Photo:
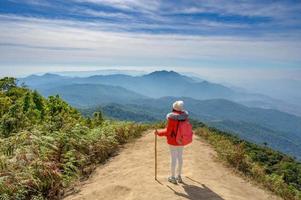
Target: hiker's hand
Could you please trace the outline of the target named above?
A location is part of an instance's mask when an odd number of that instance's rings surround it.
[[[155,135],[158,135],[158,131],[156,129],[154,132]]]

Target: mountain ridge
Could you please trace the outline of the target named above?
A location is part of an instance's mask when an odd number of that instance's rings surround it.
[[[67,84],[57,87],[55,86],[41,91],[42,95],[47,96],[53,95],[60,94],[61,97],[72,105],[78,107],[88,107],[95,106],[99,104],[110,103],[114,102],[116,103],[121,102],[125,103],[129,103],[137,99],[143,99],[148,98],[142,95],[126,89],[119,86],[114,86],[102,84]],[[93,93],[89,92],[93,89]]]
[[[209,82],[205,80],[195,80],[195,78],[180,74],[174,71],[169,71],[164,70],[160,71],[157,71],[147,74],[136,76],[125,74],[95,75],[87,77],[73,77],[61,76],[56,74],[52,75],[50,73],[40,76],[29,76],[19,80],[34,89],[42,90],[54,85],[57,86],[69,83],[96,84],[103,84],[115,86],[119,86],[151,98],[159,98],[165,96],[186,96],[201,100],[205,99],[222,98],[240,103],[250,107],[269,108],[277,109],[286,112],[301,116],[301,108],[267,96],[265,95],[253,93],[249,93],[245,91],[238,90],[216,83]],[[52,82],[50,77],[53,77]]]

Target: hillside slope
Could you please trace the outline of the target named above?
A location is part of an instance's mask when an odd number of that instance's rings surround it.
[[[223,99],[199,100],[183,97],[180,99],[184,100],[186,109],[189,111],[191,118],[193,118],[205,122],[211,126],[233,133],[246,140],[260,144],[267,143],[270,147],[301,159],[301,118],[296,116],[270,109],[251,108]],[[87,110],[82,110],[83,113],[88,114],[101,109],[105,115],[123,120],[146,121],[151,121],[150,119],[160,120],[165,119],[165,115],[171,110],[170,105],[179,98],[171,97],[165,97],[158,99],[145,99],[142,101],[135,101],[131,104],[123,105],[114,104],[109,106],[105,105],[103,109],[98,108]],[[141,114],[145,115],[150,117],[142,117]]]
[[[132,199],[142,199],[146,200],[161,199],[183,199],[200,200],[204,199],[209,200],[220,200],[224,199],[239,200],[249,199],[260,200],[275,200],[280,198],[276,197],[244,180],[231,172],[231,170],[225,167],[220,163],[215,161],[215,152],[210,146],[199,138],[195,138],[194,143],[185,149],[184,160],[184,167],[183,171],[185,184],[177,185],[170,184],[166,180],[169,170],[169,156],[168,147],[165,142],[165,138],[158,138],[158,183],[154,179],[154,137],[150,130],[148,134],[132,143],[125,146],[118,156],[115,157],[105,165],[98,168],[92,177],[80,187],[80,192],[66,197],[65,200],[102,199]]]
[[[101,84],[69,84],[67,85],[62,85],[57,87],[53,87],[46,89],[41,90],[41,94],[46,97],[52,95],[60,94],[63,99],[73,106],[78,107],[86,107],[95,106],[100,104],[111,103],[129,103],[137,99],[144,99],[147,97],[126,89],[119,86],[112,86]]]

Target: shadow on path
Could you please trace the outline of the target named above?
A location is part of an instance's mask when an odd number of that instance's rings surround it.
[[[185,177],[192,181],[198,184],[198,185],[190,185],[185,183],[181,184],[185,192],[186,193],[181,193],[174,190],[174,189],[167,185],[167,187],[173,191],[178,196],[186,198],[190,200],[225,200],[205,185],[197,181],[196,181],[189,177]],[[198,186],[199,184],[201,186]]]
[[[156,182],[162,185],[163,185],[159,180],[155,179]]]

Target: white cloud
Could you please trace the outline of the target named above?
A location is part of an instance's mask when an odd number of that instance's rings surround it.
[[[17,3],[24,3],[36,6],[50,6],[51,4],[46,0],[9,0],[9,1]]]
[[[113,63],[123,65],[130,65],[143,62],[158,65],[179,60],[183,63],[190,63],[190,60],[196,60],[200,61],[200,66],[202,60],[220,61],[237,60],[238,62],[258,61],[268,62],[269,61],[282,63],[291,62],[300,62],[301,42],[297,41],[274,40],[262,38],[223,37],[203,36],[190,36],[170,34],[166,35],[140,34],[132,33],[107,31],[113,30],[116,25],[108,24],[101,25],[92,23],[86,23],[78,21],[54,20],[16,17],[15,20],[11,20],[12,16],[0,16],[0,26],[1,26],[0,39],[0,63],[45,63],[88,63],[98,65],[104,65],[108,63]]]
[[[98,11],[90,9],[86,9],[78,8],[79,9],[74,9],[74,12],[82,14],[89,16],[95,17],[108,18],[113,18],[117,19],[115,18],[124,19],[131,19],[130,15],[128,15],[118,12],[108,12]]]
[[[139,12],[150,12],[158,10],[160,5],[160,1],[158,0],[151,0],[153,1],[145,0],[74,0],[72,1],[79,2],[85,2],[97,4],[105,5],[113,7],[124,10],[129,10]]]
[[[170,5],[170,12],[177,13],[184,13],[188,14],[199,13],[215,13],[221,15],[236,15],[252,17],[266,17],[281,18],[286,17],[290,15],[298,14],[301,8],[301,2],[290,3],[286,1],[281,1],[270,3],[262,1],[247,1],[225,0],[195,0],[193,1],[186,1],[178,6],[172,6],[172,2]]]
[[[270,3],[262,1],[247,1],[225,0],[203,0],[181,1],[174,1],[154,0],[150,1],[146,0],[74,0],[72,1],[91,3],[109,6],[125,10],[134,10],[137,12],[141,12],[145,11],[156,12],[161,14],[176,13],[174,14],[184,13],[188,14],[195,13],[207,13],[209,12],[221,14],[232,14],[246,16],[280,17],[288,15],[294,12],[298,13],[301,7],[301,3],[290,3],[285,1],[281,1]]]

